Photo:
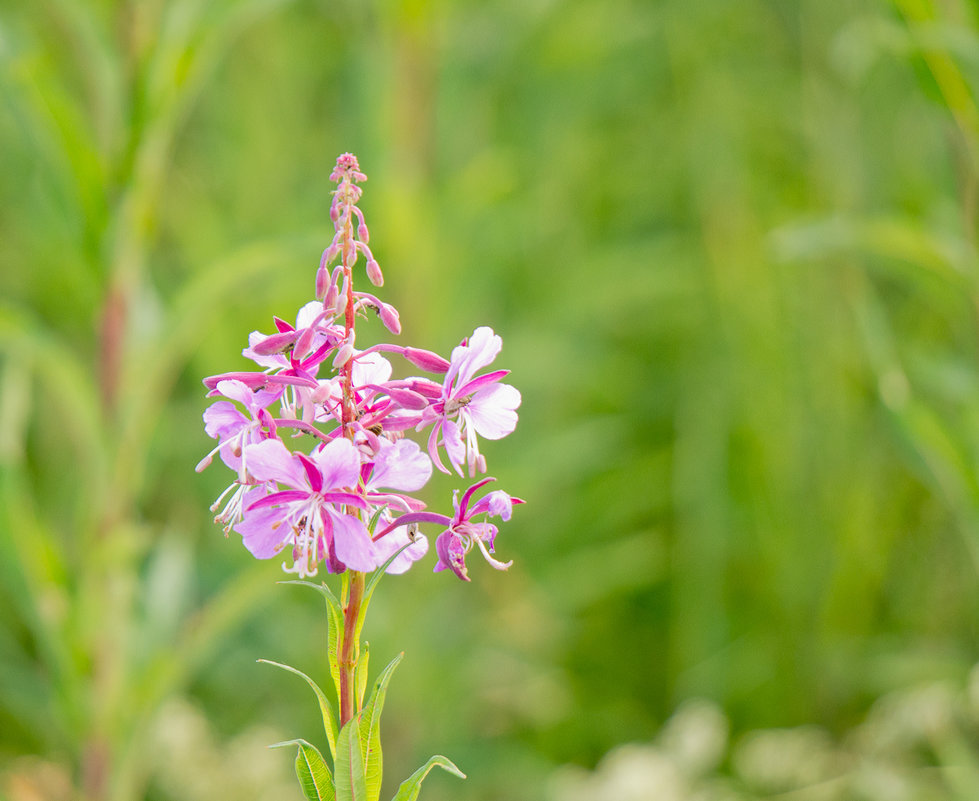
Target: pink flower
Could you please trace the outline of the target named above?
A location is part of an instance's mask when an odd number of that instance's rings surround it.
[[[318,562],[325,559],[331,572],[341,572],[346,568],[366,572],[377,567],[377,553],[366,527],[358,517],[343,510],[347,507],[368,508],[364,499],[349,488],[357,488],[361,466],[359,453],[347,439],[339,438],[314,451],[310,457],[290,451],[276,438],[248,446],[245,450],[249,473],[258,481],[285,485],[292,488],[265,495],[246,508],[244,520],[234,528],[243,536],[246,547],[258,558],[268,558],[290,543],[293,547],[294,570],[301,576],[316,575]]]
[[[239,473],[239,478],[244,480],[244,472],[241,468],[242,451],[245,446],[264,438],[262,427],[273,427],[271,417],[265,409],[281,395],[280,391],[253,391],[240,380],[220,380],[216,386],[216,391],[225,397],[243,404],[250,417],[244,414],[229,400],[214,402],[203,414],[206,433],[220,442],[197,466],[197,473],[209,465],[215,452],[219,452],[226,465]]]
[[[470,477],[486,469],[485,460],[479,451],[477,435],[494,440],[504,437],[514,431],[518,418],[516,411],[521,401],[520,392],[510,385],[498,383],[509,371],[500,370],[474,378],[474,374],[491,363],[502,349],[502,339],[488,327],[478,327],[471,336],[453,350],[448,371],[445,376],[440,400],[428,407],[423,414],[419,427],[435,422],[428,441],[429,454],[441,471],[448,472],[439,459],[437,449],[439,444],[444,445],[449,462],[461,476],[461,464],[466,463]]]
[[[499,570],[507,570],[513,562],[499,562],[492,555],[498,530],[493,523],[473,521],[477,515],[499,516],[505,521],[510,519],[513,504],[522,504],[524,500],[513,497],[502,491],[494,491],[470,505],[474,492],[495,479],[488,477],[467,488],[460,501],[457,492],[453,499],[455,514],[451,518],[440,514],[421,511],[405,513],[375,536],[375,542],[379,543],[391,533],[398,530],[410,531],[410,527],[423,523],[438,523],[447,527],[436,539],[436,551],[439,557],[434,572],[450,569],[462,580],[469,581],[465,558],[475,545],[490,565]]]

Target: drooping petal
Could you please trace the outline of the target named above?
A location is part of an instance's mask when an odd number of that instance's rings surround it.
[[[463,475],[459,466],[465,461],[466,449],[459,427],[454,421],[446,419],[443,424],[442,428],[443,432],[443,441],[449,461],[453,466],[459,475]]]
[[[324,488],[335,489],[343,487],[356,487],[359,477],[361,461],[360,456],[355,446],[348,440],[344,438],[338,438],[327,444],[312,455],[312,459],[322,473]]]
[[[248,471],[258,481],[275,481],[299,489],[308,490],[304,472],[298,461],[279,439],[267,439],[260,442],[247,445],[244,450],[245,463]]]
[[[436,550],[439,560],[434,569],[435,573],[447,568],[452,570],[459,578],[465,581],[469,581],[465,559],[466,549],[461,540],[455,532],[450,529],[441,533],[436,540]]]
[[[377,565],[377,556],[375,546],[363,522],[357,518],[349,515],[345,515],[329,510],[329,514],[333,524],[333,542],[337,557],[350,569],[362,572],[371,572]]]
[[[374,468],[369,481],[371,489],[390,489],[406,491],[416,491],[425,485],[432,476],[432,463],[428,456],[423,453],[417,443],[411,440],[403,439],[393,443],[383,439],[380,449],[375,458]]]
[[[472,421],[476,432],[484,438],[494,440],[499,439],[511,433],[515,429],[518,419],[516,411],[521,402],[521,396],[517,388],[504,384],[493,384],[478,391],[472,398],[465,410]]]

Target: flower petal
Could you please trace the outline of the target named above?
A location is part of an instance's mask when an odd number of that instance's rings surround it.
[[[235,435],[243,428],[248,425],[249,421],[230,401],[219,401],[210,405],[203,414],[203,418],[205,425],[205,430],[208,436],[222,440]]]
[[[320,470],[323,477],[323,487],[327,489],[336,489],[344,487],[356,487],[359,478],[361,462],[359,453],[353,444],[345,438],[337,438],[312,454],[312,459]]]
[[[366,527],[360,519],[349,515],[344,515],[328,510],[333,526],[333,542],[337,557],[350,569],[362,572],[369,572],[377,567],[377,553]]]
[[[495,334],[491,328],[484,326],[476,329],[465,345],[460,345],[453,349],[450,368],[446,375],[445,386],[449,386],[455,378],[454,386],[461,386],[468,382],[477,371],[488,365],[496,358],[502,347],[502,338]]]
[[[466,450],[464,442],[458,425],[453,421],[446,419],[443,424],[443,441],[448,458],[450,462],[459,474],[463,475],[460,466],[465,461]]]
[[[247,512],[242,520],[233,529],[242,535],[244,545],[256,558],[265,559],[273,557],[283,549],[285,541],[292,533],[292,529],[285,521],[282,509],[269,509],[265,508]]]
[[[304,472],[298,461],[279,439],[267,439],[260,442],[247,445],[244,450],[246,469],[258,481],[275,481],[300,489],[308,490]]]
[[[420,559],[427,553],[429,546],[427,538],[422,534],[416,533],[413,538],[409,535],[407,525],[393,531],[388,535],[375,543],[378,562],[383,565],[393,554],[406,545],[408,545],[391,563],[385,572],[392,574],[400,574],[406,572],[414,562]]]
[[[432,463],[428,456],[422,452],[418,444],[411,440],[403,439],[393,443],[386,440],[382,441],[381,447],[375,458],[374,467],[368,483],[372,489],[390,489],[406,491],[420,490],[428,481],[432,474]]]
[[[515,410],[521,404],[521,397],[517,388],[504,384],[494,384],[478,391],[465,409],[479,435],[492,440],[499,439],[511,433],[516,427],[518,416]]]

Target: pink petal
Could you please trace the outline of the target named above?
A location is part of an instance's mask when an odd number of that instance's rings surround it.
[[[400,574],[406,572],[414,562],[421,558],[427,553],[429,546],[427,538],[420,533],[416,533],[413,540],[408,534],[407,527],[403,526],[391,532],[375,544],[379,564],[382,564],[403,546],[408,545],[389,565],[386,572],[390,574]]]
[[[218,401],[207,408],[203,415],[206,433],[212,438],[225,439],[236,434],[250,422],[230,401]]]
[[[279,509],[260,509],[246,514],[243,520],[234,526],[234,530],[243,536],[243,545],[257,558],[264,559],[273,557],[283,549],[285,540],[292,534],[292,528],[283,520],[283,511]]]
[[[226,379],[218,382],[216,388],[221,394],[227,398],[238,402],[247,407],[249,407],[253,399],[253,391],[246,384],[239,380],[233,379]]]
[[[466,448],[458,425],[453,421],[446,419],[443,424],[443,442],[449,461],[460,475],[462,475],[460,467],[465,458]]]
[[[267,439],[260,442],[248,445],[244,449],[245,462],[248,472],[258,481],[274,481],[286,484],[295,488],[308,490],[303,469],[288,449],[277,439]]]
[[[312,459],[320,470],[323,476],[323,486],[329,489],[335,489],[343,487],[356,487],[359,478],[361,462],[359,453],[351,442],[344,438],[338,438],[329,443],[312,455]]]
[[[394,443],[383,441],[380,450],[375,458],[374,468],[370,480],[370,487],[410,491],[421,489],[430,479],[432,472],[432,462],[414,441],[403,439]]]
[[[515,410],[521,403],[520,392],[511,386],[504,384],[494,384],[479,391],[472,398],[465,411],[472,421],[477,433],[485,438],[493,440],[502,438],[514,430],[518,420],[518,416]]]
[[[483,326],[476,329],[466,345],[460,345],[453,349],[451,360],[451,366],[446,376],[446,386],[457,376],[454,386],[460,386],[468,382],[477,371],[488,365],[496,358],[502,347],[502,340],[491,328]]]
[[[366,527],[361,520],[355,517],[336,513],[331,510],[329,514],[333,524],[333,537],[334,547],[337,557],[350,569],[362,572],[371,572],[377,565],[377,553]]]

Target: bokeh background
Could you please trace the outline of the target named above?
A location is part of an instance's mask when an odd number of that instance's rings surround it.
[[[210,504],[227,481],[223,470],[192,471],[211,444],[202,431],[203,375],[241,367],[245,337],[310,300],[319,253],[330,240],[328,175],[339,152],[354,151],[368,176],[363,204],[386,280],[383,297],[401,308],[405,342],[444,353],[481,323],[504,336],[501,360],[524,397],[517,433],[484,451],[501,486],[528,499],[498,539],[498,553],[516,565],[501,575],[474,561],[471,586],[422,565],[382,584],[366,628],[376,667],[405,649],[385,710],[386,796],[433,751],[450,755],[471,778],[429,777],[425,801],[820,799],[977,799],[979,791],[979,425],[979,108],[979,6],[966,0],[741,0],[1,0],[0,14],[0,797],[12,800],[157,801],[233,798],[300,799],[289,754],[264,747],[295,736],[323,743],[308,687],[254,660],[267,657],[324,676],[325,617],[317,598],[278,584],[278,562],[259,563],[211,522]],[[429,502],[444,506],[452,480],[432,483]]]

